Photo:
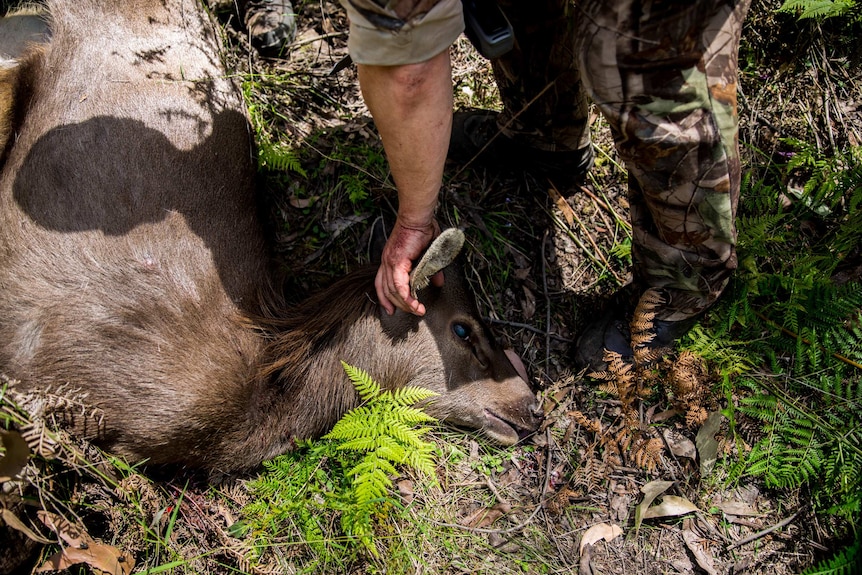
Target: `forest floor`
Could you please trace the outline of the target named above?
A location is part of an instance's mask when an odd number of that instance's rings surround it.
[[[617,158],[606,122],[597,114],[592,129],[598,159],[586,185],[573,188],[533,173],[494,170],[476,166],[448,165],[438,215],[442,227],[461,226],[468,239],[469,276],[482,310],[498,337],[522,357],[546,411],[541,431],[519,446],[502,449],[468,433],[441,428],[433,433],[440,452],[436,485],[408,475],[398,480],[401,511],[381,536],[380,557],[359,553],[343,563],[318,558],[314,568],[302,544],[274,545],[250,562],[247,543],[231,529],[249,500],[245,478],[229,478],[214,486],[180,473],[153,483],[134,473],[123,481],[152,528],[174,513],[169,539],[176,565],[168,566],[127,513],[104,511],[129,502],[124,490],[91,485],[88,497],[100,500],[100,528],[115,546],[133,553],[154,571],[289,573],[404,573],[755,574],[786,575],[798,573],[835,549],[835,526],[813,513],[803,490],[770,490],[749,477],[727,485],[725,461],[737,460],[746,443],[734,439],[719,412],[727,403],[709,366],[675,353],[664,363],[654,393],[638,401],[639,433],[625,434],[621,399],[572,366],[572,345],[583,326],[613,301],[611,295],[630,282],[625,168]],[[267,138],[288,143],[299,164],[287,170],[261,169],[261,182],[269,208],[277,257],[292,274],[291,284],[299,299],[367,261],[368,230],[375,217],[393,218],[396,195],[378,136],[360,94],[354,65],[332,72],[346,54],[347,24],[340,5],[324,0],[297,6],[298,36],[283,57],[264,58],[251,49],[235,17],[223,15],[228,62],[245,87],[252,114]],[[744,171],[751,177],[765,177],[771,159],[783,152],[782,138],[792,137],[834,146],[862,143],[862,103],[858,69],[815,38],[800,42],[794,18],[774,13],[774,1],[755,5],[746,28],[741,66],[740,107]],[[490,68],[463,37],[452,48],[457,108],[494,108],[499,102]],[[681,372],[695,379],[700,391],[685,405],[669,400],[669,382]]]

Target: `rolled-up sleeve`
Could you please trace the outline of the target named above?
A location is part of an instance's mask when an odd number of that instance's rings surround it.
[[[347,12],[350,23],[348,49],[354,62],[369,65],[403,65],[426,61],[447,49],[464,30],[464,24],[461,0],[401,0],[379,3],[374,0],[340,0]]]

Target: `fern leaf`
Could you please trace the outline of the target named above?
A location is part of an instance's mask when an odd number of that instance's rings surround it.
[[[296,173],[306,178],[307,175],[294,151],[279,143],[261,142],[258,147],[258,162],[259,166],[275,171],[281,171],[291,173]]]
[[[427,389],[416,386],[405,386],[405,387],[392,391],[392,396],[397,405],[408,407],[425,400],[429,399],[438,395],[437,393]],[[426,415],[425,417],[430,417]]]
[[[436,422],[438,420],[419,409],[405,406],[398,409],[393,412],[394,417],[401,422],[410,425],[414,425],[424,423]]]
[[[343,416],[335,425],[331,431],[324,436],[325,439],[346,440],[362,437],[369,437],[374,435],[376,427],[380,419],[379,415],[367,407],[361,406],[352,410]]]
[[[425,449],[419,449],[408,452],[407,457],[407,461],[411,467],[423,473],[427,476],[433,478],[435,475],[435,463],[433,449],[429,448]]]
[[[354,491],[357,505],[366,505],[375,500],[380,500],[385,498],[388,490],[392,484],[385,471],[381,466],[375,466],[357,475]]]
[[[388,434],[397,440],[399,443],[407,448],[415,448],[421,445],[423,442],[419,434],[412,428],[399,421],[391,421],[388,427]]]
[[[823,561],[816,565],[805,570],[801,575],[853,575],[862,572],[862,540],[857,539],[852,545],[838,552],[832,557]]]
[[[374,450],[378,448],[378,443],[377,438],[369,436],[370,437],[360,437],[348,440],[343,442],[338,445],[338,450],[366,452]]]
[[[380,394],[380,387],[378,383],[372,379],[370,375],[364,370],[350,365],[343,361],[341,363],[350,380],[354,385],[362,400],[366,402]]]

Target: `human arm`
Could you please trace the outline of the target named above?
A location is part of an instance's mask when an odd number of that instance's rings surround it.
[[[425,306],[410,295],[409,274],[414,261],[440,230],[434,218],[451,131],[453,101],[450,58],[447,49],[428,60],[418,63],[392,66],[358,65],[359,79],[363,96],[380,134],[398,192],[398,213],[395,225],[384,249],[375,285],[380,304],[391,315],[396,308],[418,315],[425,315]]]

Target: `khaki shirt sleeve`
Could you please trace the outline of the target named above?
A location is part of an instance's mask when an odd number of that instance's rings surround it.
[[[411,3],[403,0],[386,2],[382,7],[376,0],[340,0],[347,12],[350,23],[348,49],[353,61],[360,64],[389,66],[423,62],[445,51],[464,30],[464,24],[461,0],[422,1]]]

